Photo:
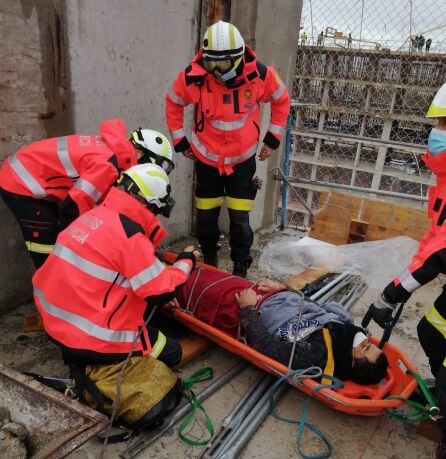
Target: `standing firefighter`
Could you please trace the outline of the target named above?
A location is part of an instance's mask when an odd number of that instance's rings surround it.
[[[126,136],[126,126],[121,119],[103,121],[99,128],[100,136],[92,135],[73,135],[47,139],[27,145],[6,160],[0,171],[0,195],[19,223],[26,244],[36,268],[40,267],[47,258],[53,247],[58,233],[77,217],[90,209],[105,196],[110,187],[117,179],[119,170],[127,169],[139,162],[153,162],[160,156],[158,163],[169,170],[173,167],[171,149],[167,139],[160,133],[146,129],[136,129],[129,140]]]
[[[446,274],[446,121],[446,84],[444,84],[437,93],[427,113],[427,117],[438,118],[438,123],[431,131],[428,142],[428,150],[422,159],[437,177],[437,184],[429,189],[428,215],[431,220],[431,225],[429,229],[420,241],[419,248],[411,263],[402,274],[386,286],[379,299],[372,304],[370,308],[374,319],[381,327],[386,327],[391,319],[396,304],[407,300],[415,290],[431,281],[441,273]],[[443,286],[443,291],[418,324],[417,330],[420,343],[428,358],[432,373],[436,379],[436,386],[435,390],[442,414],[446,416],[446,286]],[[443,439],[437,449],[437,458],[446,458],[446,423],[445,419],[439,419],[438,424],[443,433]]]
[[[234,263],[233,274],[245,277],[251,263],[250,248],[253,242],[253,234],[249,222],[249,212],[252,208],[257,189],[254,177],[256,166],[255,156],[257,152],[260,132],[259,123],[260,114],[259,102],[271,102],[271,118],[268,131],[264,137],[259,159],[263,161],[270,157],[273,150],[278,148],[290,105],[287,91],[284,84],[274,69],[259,62],[254,53],[245,43],[237,28],[232,24],[220,21],[207,28],[201,50],[187,68],[179,74],[166,95],[166,119],[176,150],[191,159],[195,156],[197,181],[195,193],[197,213],[197,232],[206,263],[218,266],[217,247],[220,235],[218,221],[221,206],[226,204],[229,209],[231,258]],[[185,136],[183,128],[183,117],[184,107],[189,104],[195,104],[195,121],[190,141]]]

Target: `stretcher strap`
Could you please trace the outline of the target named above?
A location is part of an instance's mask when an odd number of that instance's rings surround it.
[[[386,412],[391,417],[403,421],[418,421],[432,419],[440,413],[437,400],[430,390],[429,390],[421,376],[412,370],[408,370],[407,373],[413,376],[417,382],[419,387],[427,402],[427,406],[421,403],[415,401],[404,399],[403,397],[396,395],[386,397],[385,400],[400,400],[415,410],[406,413],[402,413],[398,412],[394,409],[387,409]]]
[[[181,440],[186,444],[192,446],[205,446],[214,435],[214,428],[212,422],[201,404],[198,400],[192,389],[192,387],[195,383],[209,380],[213,378],[213,371],[211,367],[206,367],[199,370],[183,382],[182,388],[183,392],[183,396],[192,407],[191,411],[187,415],[183,420],[179,427],[179,435]],[[197,410],[201,411],[205,419],[205,425],[209,434],[205,440],[198,440],[191,438],[191,434],[184,431],[191,421],[195,421],[197,416]]]
[[[297,436],[298,449],[301,456],[305,459],[318,459],[330,457],[332,452],[332,446],[329,440],[323,432],[316,426],[307,422],[307,416],[312,397],[315,393],[325,388],[332,389],[340,389],[345,386],[342,381],[332,376],[324,374],[320,368],[316,367],[312,367],[305,370],[300,369],[292,371],[284,375],[276,381],[271,389],[269,398],[271,414],[277,419],[287,423],[299,425]],[[293,383],[296,378],[301,379],[311,378],[313,379],[321,376],[327,380],[331,381],[331,383],[317,385],[311,392],[305,402],[300,419],[293,419],[283,417],[277,413],[274,407],[274,395],[280,385],[289,378],[293,376]],[[304,453],[302,445],[302,438],[305,426],[312,431],[322,440],[326,447],[323,451],[317,454],[309,455]]]

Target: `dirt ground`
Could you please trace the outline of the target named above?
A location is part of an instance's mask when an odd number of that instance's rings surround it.
[[[317,401],[312,401],[308,421],[318,426],[328,437],[333,446],[333,457],[341,459],[380,458],[403,459],[431,457],[433,442],[416,435],[413,430],[407,429],[400,423],[386,416],[375,418],[356,417],[337,412]],[[46,375],[65,377],[68,373],[57,350],[42,333],[22,333],[22,318],[24,313],[32,308],[32,304],[24,304],[0,316],[0,362],[21,371],[31,371]],[[423,377],[430,377],[428,363],[416,337],[416,323],[438,294],[443,282],[437,279],[414,294],[406,306],[402,316],[403,320],[392,336],[391,341],[401,347],[418,368]],[[296,439],[297,431],[296,425],[286,424],[269,416],[249,442],[240,457],[249,458],[299,457]],[[259,371],[250,366],[203,404],[216,427],[259,375]],[[176,429],[169,432],[138,457],[143,458],[198,458],[204,448],[186,446],[180,440]],[[211,366],[217,378],[236,362],[237,358],[222,349],[215,348],[179,371],[182,378],[205,366]],[[291,236],[299,237],[300,233],[269,230],[257,233],[253,253],[255,261],[249,273],[251,279],[256,280],[265,275],[275,278],[274,273],[263,273],[258,270],[257,261],[263,248],[268,242]],[[278,411],[285,417],[299,417],[307,396],[290,387],[278,404]],[[369,289],[351,310],[358,323],[378,292]],[[95,438],[70,456],[74,458],[97,458],[102,444]],[[227,240],[223,239],[220,254],[220,266],[225,269],[231,269]],[[106,458],[118,458],[118,454],[129,446],[130,442],[107,446]],[[305,433],[304,448],[310,452],[320,445],[311,434]],[[178,250],[195,241],[191,238],[173,244],[171,248]],[[195,391],[199,391],[208,383],[199,383]]]

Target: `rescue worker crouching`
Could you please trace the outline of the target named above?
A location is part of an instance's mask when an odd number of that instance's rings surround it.
[[[115,364],[125,359],[136,341],[133,356],[151,356],[169,365],[177,364],[181,358],[181,348],[178,342],[166,336],[159,330],[145,324],[144,316],[146,309],[169,302],[176,296],[194,268],[197,254],[192,247],[186,248],[169,270],[155,256],[155,249],[167,235],[157,217],[158,213],[168,218],[174,205],[168,177],[162,168],[153,164],[141,164],[123,172],[117,186],[112,188],[102,204],[86,212],[59,234],[55,247],[45,264],[33,276],[34,298],[46,332],[51,340],[60,347],[65,362],[69,364],[72,376],[78,382],[84,379],[86,365],[97,364]]]
[[[446,83],[437,92],[426,117],[438,118],[437,124],[431,131],[428,141],[428,151],[422,157],[423,161],[436,176],[437,180],[436,186],[429,187],[428,216],[431,220],[431,226],[420,241],[419,247],[410,264],[403,273],[386,286],[381,295],[370,307],[373,319],[384,329],[391,321],[393,311],[398,303],[407,301],[414,291],[434,279],[441,273],[446,274],[446,118]],[[436,381],[435,391],[441,413],[446,417],[446,285],[443,291],[418,324],[417,330],[420,343],[429,360],[432,373]],[[440,458],[446,458],[446,420],[440,418],[437,423],[443,434],[443,439],[437,446],[435,457]]]
[[[151,156],[158,155],[164,158],[161,164],[173,163],[170,143],[162,134],[146,129],[133,131],[130,140],[126,135],[126,126],[121,119],[103,121],[99,128],[100,136],[92,135],[72,135],[46,139],[25,146],[5,161],[0,171],[0,194],[19,224],[29,252],[36,268],[42,265],[54,246],[58,232],[66,227],[70,222],[96,205],[106,194],[118,176],[119,170],[124,170],[140,162],[155,161]]]
[[[253,242],[253,234],[249,221],[249,213],[252,208],[257,189],[255,177],[256,163],[255,156],[258,148],[260,111],[259,102],[271,102],[271,120],[259,157],[261,161],[265,161],[280,144],[282,130],[285,126],[290,104],[286,87],[274,69],[258,61],[255,54],[245,43],[237,28],[228,23],[220,21],[208,28],[204,36],[202,48],[188,67],[177,76],[166,96],[166,118],[175,149],[191,159],[196,157],[196,178],[195,203],[197,211],[197,233],[206,263],[218,266],[217,249],[220,235],[218,221],[221,206],[226,204],[229,210],[231,258],[234,263],[233,274],[245,277],[251,263],[250,248]],[[195,105],[195,121],[190,141],[185,136],[183,119],[184,107],[190,104]]]

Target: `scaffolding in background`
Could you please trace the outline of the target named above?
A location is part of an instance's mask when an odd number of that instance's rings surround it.
[[[435,92],[446,80],[446,54],[414,51],[410,45],[401,51],[404,34],[395,43],[395,49],[364,49],[364,42],[351,40],[350,46],[336,46],[336,40],[347,40],[345,35],[336,34],[336,29],[328,28],[332,32],[322,41],[300,40],[297,49],[296,71],[292,91],[292,103],[288,126],[284,169],[292,190],[284,182],[280,213],[282,226],[310,227],[310,215],[318,213],[319,192],[337,190],[365,196],[378,196],[383,199],[403,202],[417,208],[423,208],[427,200],[427,189],[433,182],[433,176],[420,157],[426,150],[428,135],[435,121],[424,117]],[[315,1],[313,0],[312,21],[315,21]],[[416,4],[426,3],[421,0]]]

